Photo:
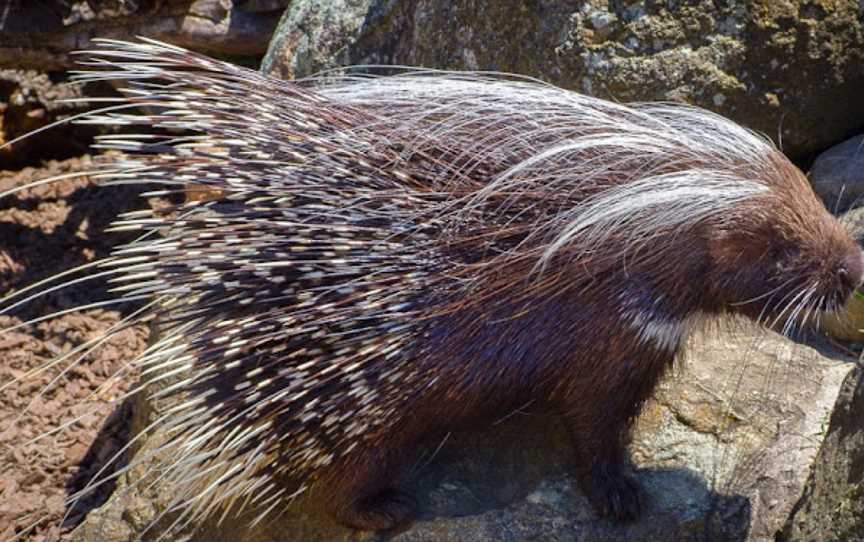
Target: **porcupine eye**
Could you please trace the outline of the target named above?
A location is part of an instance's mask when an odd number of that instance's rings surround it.
[[[774,273],[785,282],[791,279],[790,274],[795,273],[795,271],[809,267],[806,256],[801,251],[795,244],[786,244],[774,245],[770,251],[768,263],[773,266]],[[815,264],[822,265],[822,262],[814,261]]]
[[[768,261],[773,263],[773,268],[776,273],[783,273],[789,270],[790,264],[790,253],[777,245],[771,247],[768,253]]]

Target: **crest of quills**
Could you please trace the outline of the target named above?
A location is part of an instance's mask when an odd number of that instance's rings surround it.
[[[136,362],[147,381],[173,381],[159,394],[184,398],[158,420],[172,454],[163,474],[175,487],[176,529],[209,515],[254,508],[260,517],[284,508],[299,491],[315,486],[326,493],[335,520],[359,529],[386,529],[411,519],[416,505],[396,486],[418,443],[479,420],[498,418],[527,404],[561,416],[572,435],[577,479],[600,515],[628,521],[639,516],[640,488],[626,472],[625,440],[629,426],[694,327],[706,319],[735,313],[790,331],[825,311],[837,310],[862,280],[862,252],[815,197],[805,178],[769,141],[709,112],[676,104],[614,104],[522,78],[485,74],[414,71],[386,77],[334,74],[288,83],[154,41],[103,41],[90,53],[93,69],[78,78],[125,81],[125,96],[79,120],[90,124],[147,126],[144,134],[103,136],[98,147],[123,151],[91,171],[106,184],[147,184],[158,194],[199,194],[171,208],[126,213],[112,228],[143,233],[94,268],[114,281],[116,300],[140,302],[142,307],[112,333],[150,318],[160,322],[161,336]]]

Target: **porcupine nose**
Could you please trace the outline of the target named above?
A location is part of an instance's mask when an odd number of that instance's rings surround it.
[[[861,250],[856,248],[848,253],[843,259],[837,271],[840,278],[844,285],[851,290],[859,287],[864,279],[864,254]]]

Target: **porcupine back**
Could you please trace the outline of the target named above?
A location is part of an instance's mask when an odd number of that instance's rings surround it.
[[[105,183],[158,184],[156,195],[201,190],[205,197],[172,208],[128,213],[113,229],[143,231],[142,239],[118,248],[103,265],[116,274],[117,297],[149,304],[144,317],[161,320],[162,338],[137,361],[151,382],[182,376],[159,394],[185,397],[153,424],[170,433],[171,463],[163,475],[176,485],[174,504],[190,521],[224,506],[258,506],[265,514],[290,495],[275,482],[284,473],[310,483],[332,462],[398,431],[417,396],[434,393],[455,374],[482,379],[496,379],[496,368],[450,366],[466,356],[447,356],[463,349],[484,350],[484,336],[447,335],[436,322],[462,310],[490,320],[506,319],[543,298],[544,306],[575,289],[587,299],[616,293],[616,285],[603,277],[623,268],[673,274],[681,244],[659,243],[770,189],[776,167],[769,142],[713,114],[685,107],[659,104],[619,105],[574,94],[535,81],[479,73],[408,72],[385,78],[337,75],[288,83],[163,44],[146,40],[135,44],[105,41],[91,54],[98,69],[79,76],[127,81],[126,98],[86,117],[85,122],[153,127],[146,135],[103,136],[98,146],[128,152],[124,158],[107,161],[98,173]],[[132,106],[146,106],[146,114],[128,114]]]

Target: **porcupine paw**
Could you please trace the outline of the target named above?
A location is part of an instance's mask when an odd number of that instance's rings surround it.
[[[594,464],[591,471],[588,495],[590,501],[599,516],[622,522],[628,522],[636,520],[640,515],[643,496],[641,487],[637,480],[624,472],[622,465],[601,461]]]
[[[359,499],[349,506],[339,511],[337,519],[344,524],[357,529],[374,531],[387,530],[407,522],[415,517],[417,506],[413,497],[403,492],[390,489],[372,496]]]

